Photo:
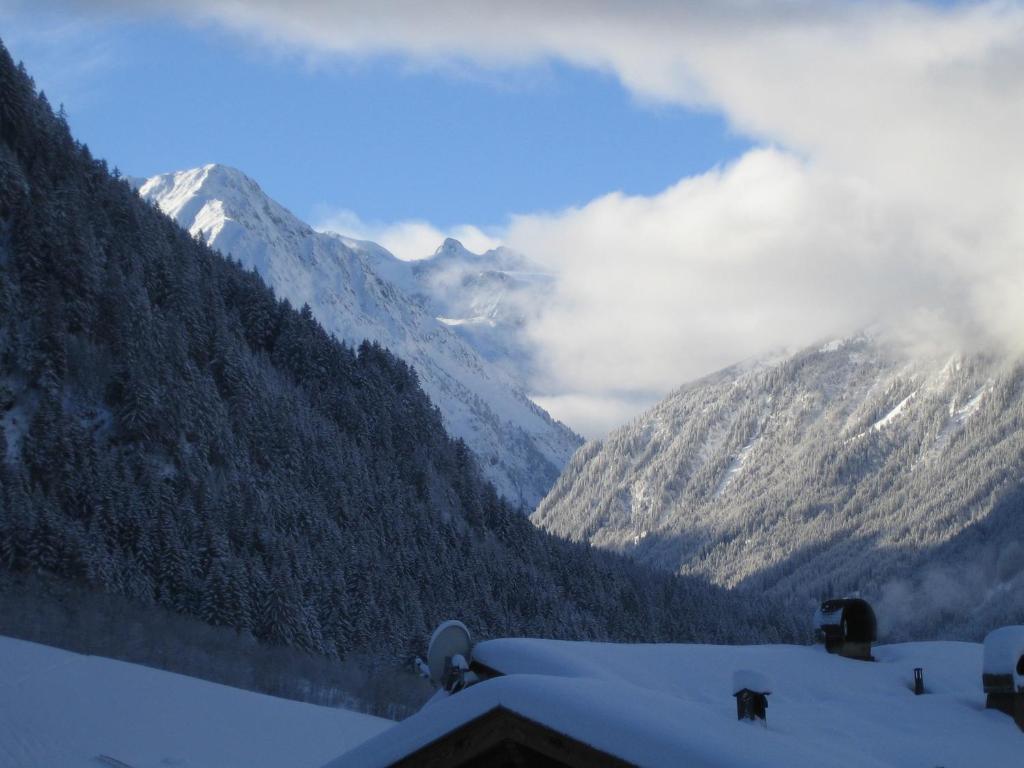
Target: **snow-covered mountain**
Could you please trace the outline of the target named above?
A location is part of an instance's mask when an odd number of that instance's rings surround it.
[[[375,242],[352,239],[340,234],[346,244],[369,261],[378,274],[401,288],[435,318],[453,331],[487,361],[498,366],[525,390],[533,374],[533,353],[523,332],[528,320],[539,315],[550,297],[555,277],[510,248],[499,247],[480,254],[469,251],[457,240],[449,238],[429,257],[414,262],[400,261]]]
[[[580,449],[532,518],[537,525],[564,536],[633,554],[638,560],[683,573],[703,575],[718,584],[757,590],[797,602],[858,590],[894,609],[885,611],[898,634],[932,634],[938,626],[975,636],[999,617],[1024,618],[1024,392],[1024,366],[996,357],[956,355],[923,359],[878,340],[861,335],[778,358],[736,366],[682,387],[632,423]]]
[[[532,376],[532,354],[522,332],[526,323],[540,312],[554,285],[553,276],[514,251],[501,246],[482,254],[471,253],[454,239],[447,239],[431,258],[413,263],[417,294],[431,313],[461,336],[486,359],[501,366],[507,373],[525,385]]]
[[[439,310],[455,311],[457,289],[434,298],[424,286],[434,285],[431,267],[402,262],[377,244],[354,241],[332,233],[317,232],[267,196],[255,182],[236,170],[218,164],[157,176],[140,183],[139,193],[211,246],[257,270],[279,295],[298,307],[307,303],[324,328],[354,345],[366,339],[378,342],[413,365],[426,392],[441,412],[448,432],[463,439],[477,458],[486,475],[509,501],[532,509],[550,487],[581,440],[570,429],[555,420],[526,396],[517,380],[498,365],[486,359],[447,324],[436,319]],[[447,264],[449,251],[462,249],[453,240],[440,248],[437,264]]]

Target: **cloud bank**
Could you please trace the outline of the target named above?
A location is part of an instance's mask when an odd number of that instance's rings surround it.
[[[998,1],[941,7],[904,2],[817,0],[704,2],[603,0],[559,2],[356,2],[313,0],[177,0],[177,12],[317,56],[397,55],[418,66],[509,68],[554,59],[614,74],[637,98],[721,112],[735,130],[758,140],[762,146],[730,164],[684,180],[654,197],[631,197],[614,192],[577,209],[514,216],[502,237],[509,244],[544,262],[560,276],[556,299],[528,330],[542,360],[536,390],[569,422],[592,436],[622,419],[625,413],[689,378],[777,345],[797,345],[880,321],[919,342],[998,343],[1020,352],[1024,343],[1024,152],[1024,6]]]
[[[769,149],[749,152],[733,164],[681,182],[655,197],[634,197],[613,193],[579,208],[552,214],[515,217],[506,234],[506,242],[547,264],[561,277],[554,302],[529,332],[539,346],[550,380],[537,382],[542,391],[565,392],[591,381],[614,393],[660,391],[771,348],[807,344],[877,322],[882,317],[911,326],[937,300],[949,309],[963,304],[962,285],[950,279],[941,258],[923,246],[929,235],[915,230],[915,223],[891,214],[867,188],[820,172],[787,153]]]

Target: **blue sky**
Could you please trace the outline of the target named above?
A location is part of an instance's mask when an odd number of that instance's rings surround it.
[[[16,59],[21,58],[54,104],[64,103],[75,135],[125,174],[144,176],[216,162],[237,166],[257,180],[270,194],[309,222],[326,209],[345,208],[370,221],[425,219],[442,228],[466,222],[482,226],[503,224],[509,214],[579,205],[612,190],[652,195],[685,176],[738,156],[750,143],[728,131],[720,114],[636,99],[612,75],[549,61],[514,70],[422,69],[385,56],[358,61],[312,60],[296,51],[272,50],[206,24],[184,24],[172,19],[77,13],[56,7],[40,13],[37,3],[21,3],[0,17],[4,39]]]

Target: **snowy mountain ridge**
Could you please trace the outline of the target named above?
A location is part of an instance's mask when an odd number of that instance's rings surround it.
[[[487,361],[499,367],[524,391],[528,388],[534,369],[533,351],[523,333],[526,323],[542,311],[554,288],[554,276],[511,249],[501,246],[480,254],[471,252],[455,239],[449,237],[427,258],[411,262],[398,260],[380,245],[339,235],[347,245],[368,259],[377,273],[403,290],[427,312],[453,331]]]
[[[238,171],[218,164],[156,176],[142,183],[138,192],[195,235],[259,272],[278,294],[296,306],[306,304],[329,332],[354,345],[365,339],[376,341],[413,365],[430,400],[440,409],[448,432],[463,439],[477,458],[486,475],[510,502],[532,509],[550,487],[581,440],[568,427],[556,421],[526,396],[519,382],[506,369],[485,359],[466,338],[437,320],[421,290],[414,265],[399,260],[378,245],[315,231],[265,194],[255,182]],[[454,241],[439,249],[439,257],[457,246]]]
[[[417,295],[432,314],[455,331],[489,361],[499,366],[523,386],[527,386],[533,375],[533,351],[523,333],[529,320],[538,316],[551,296],[555,282],[554,276],[516,252],[501,246],[481,254],[471,253],[457,241],[449,238],[431,258],[413,263],[413,271],[417,284]]]
[[[1018,622],[1024,614],[1024,600],[1012,597],[1024,583],[1024,480],[1024,366],[996,355],[971,354],[921,358],[876,337],[861,335],[808,348],[788,357],[732,367],[680,388],[635,421],[580,450],[531,519],[541,527],[570,538],[629,553],[641,561],[677,572],[701,575],[720,585],[760,591],[805,606],[824,595],[858,592],[899,609],[884,611],[903,636],[934,636],[937,629],[973,637],[1000,617]]]

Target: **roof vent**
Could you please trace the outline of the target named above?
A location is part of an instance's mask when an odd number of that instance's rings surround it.
[[[1024,730],[1024,625],[1000,627],[987,635],[984,642],[984,657],[982,681],[984,690],[987,695],[986,707],[1004,712],[1014,718],[1017,724]]]
[[[915,667],[913,671],[914,677],[914,681],[913,690],[915,695],[922,695],[926,692],[924,684],[923,669],[922,667]]]
[[[877,622],[874,612],[869,603],[860,598],[826,599],[815,614],[815,640],[824,644],[828,653],[835,653],[847,658],[872,661],[871,646],[877,639]]]
[[[766,710],[768,705],[767,698],[771,693],[769,680],[765,675],[751,670],[736,670],[733,674],[732,694],[736,699],[738,720],[760,721],[766,727]]]

